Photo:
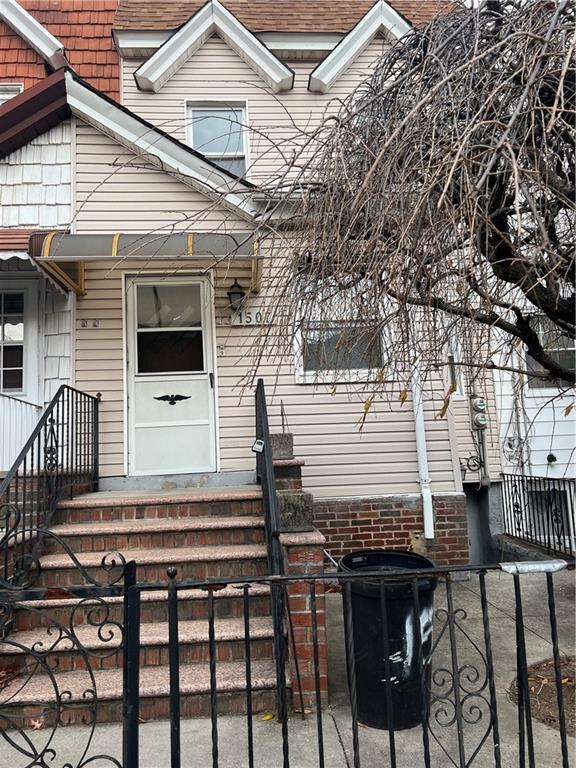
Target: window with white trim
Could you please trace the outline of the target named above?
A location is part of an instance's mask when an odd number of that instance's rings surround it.
[[[576,360],[576,350],[575,341],[565,334],[547,317],[543,315],[536,315],[530,319],[530,325],[536,332],[544,349],[558,364],[570,370],[574,371]],[[529,389],[544,388],[555,388],[559,387],[559,382],[545,379],[535,376],[528,376],[528,385]],[[531,373],[547,373],[546,369],[528,354],[526,358],[527,368]]]
[[[25,295],[23,291],[1,290],[0,295],[0,392],[8,394],[20,394],[24,392],[24,319]]]
[[[246,109],[245,105],[213,104],[204,103],[200,104],[189,104],[187,117],[189,145],[222,168],[240,177],[245,176],[247,169],[247,146]]]
[[[8,101],[15,96],[19,94],[23,91],[23,85],[19,83],[0,83],[0,106]]]
[[[319,297],[307,319],[301,318],[297,335],[298,381],[302,383],[349,381],[366,381],[380,375],[385,365],[383,333],[379,323],[364,319],[355,319],[358,307],[358,291],[334,290],[333,294],[329,286],[324,286],[324,292],[331,292],[325,299]]]

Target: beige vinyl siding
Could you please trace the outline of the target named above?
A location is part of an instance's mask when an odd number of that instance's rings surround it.
[[[365,398],[360,387],[339,385],[335,389],[297,384],[292,366],[265,359],[258,373],[266,380],[272,429],[281,429],[280,404],[284,404],[290,430],[294,433],[297,456],[305,461],[304,478],[306,488],[319,497],[354,497],[419,492],[414,419],[410,398],[401,406],[395,385],[376,399],[361,432],[358,428]],[[252,134],[251,159],[262,153],[257,171],[265,176],[277,172],[283,162],[277,153],[264,153],[265,139],[257,137],[259,130],[287,141],[296,133],[292,120],[302,129],[319,123],[333,99],[346,96],[382,50],[382,40],[375,40],[327,96],[307,92],[307,79],[313,64],[302,62],[291,64],[297,73],[295,90],[272,97],[256,74],[218,38],[213,38],[156,94],[138,92],[131,75],[139,62],[124,62],[124,101],[128,107],[180,139],[184,139],[185,100],[246,99]],[[77,125],[77,232],[151,231],[170,228],[198,230],[246,229],[246,224],[163,172],[148,167],[113,141],[88,126]],[[76,330],[76,381],[78,388],[102,393],[101,420],[101,472],[106,477],[125,473],[125,405],[122,273],[135,274],[196,272],[204,266],[196,261],[155,262],[152,258],[145,263],[107,261],[86,265],[86,295],[78,300]],[[220,469],[225,470],[253,470],[254,410],[252,389],[247,382],[254,339],[249,329],[230,326],[226,292],[236,276],[245,287],[251,282],[249,261],[222,262],[214,275],[216,302],[216,368],[218,392]],[[442,405],[443,386],[437,381],[425,408],[432,489],[436,493],[457,490],[448,420],[435,418]]]
[[[345,98],[373,67],[374,62],[388,46],[382,37],[375,38],[327,94],[316,94],[307,90],[309,75],[318,62],[285,61],[295,72],[294,89],[273,95],[264,81],[219,37],[213,36],[177,71],[157,94],[138,90],[133,75],[142,61],[130,59],[123,60],[123,103],[130,109],[182,141],[186,141],[186,100],[197,101],[226,100],[230,103],[246,101],[250,131],[250,176],[253,180],[275,176],[290,162],[294,140],[301,142],[306,135],[319,124],[328,112],[332,113],[339,107],[338,100]]]
[[[77,121],[76,138],[76,233],[121,232],[218,231],[224,229],[246,229],[246,222],[226,210],[218,203],[166,173],[156,169],[106,135],[81,121]]]
[[[296,384],[292,367],[264,361],[259,373],[265,378],[270,402],[271,427],[276,431],[281,429],[280,402],[284,404],[289,426],[294,435],[297,456],[305,460],[304,475],[306,488],[319,497],[346,497],[395,493],[414,493],[419,491],[413,414],[410,399],[401,406],[393,387],[388,395],[377,399],[361,433],[358,428],[365,396],[354,386],[338,385],[333,395],[328,387]],[[87,265],[86,280],[87,295],[78,299],[76,335],[76,384],[82,390],[102,393],[101,418],[101,469],[103,476],[124,475],[124,363],[122,320],[122,270],[131,274],[166,270],[166,262],[153,265],[139,262],[119,265],[109,261]],[[250,266],[247,261],[221,264],[214,276],[216,300],[217,377],[219,416],[220,464],[221,470],[253,470],[254,458],[251,449],[254,438],[253,394],[246,378],[251,365],[250,351],[254,331],[225,324],[229,317],[226,292],[236,276],[244,286],[250,281]],[[447,420],[434,418],[441,405],[441,392],[439,388],[435,397],[426,404],[427,430],[432,487],[435,492],[454,491],[455,483]],[[204,265],[189,260],[178,265],[179,272],[197,272]]]

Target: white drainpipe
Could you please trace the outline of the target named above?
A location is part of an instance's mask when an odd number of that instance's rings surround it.
[[[428,461],[422,386],[421,381],[419,363],[415,362],[413,368],[412,383],[412,395],[414,416],[419,478],[423,507],[424,535],[425,539],[435,539],[433,503],[430,482]]]

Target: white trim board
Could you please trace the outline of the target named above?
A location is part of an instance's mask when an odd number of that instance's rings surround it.
[[[64,45],[15,0],[0,0],[0,19],[4,22],[37,52],[54,70],[68,66],[66,58]]]
[[[254,33],[258,40],[270,51],[281,52],[285,55],[289,52],[297,53],[307,51],[312,51],[328,53],[346,36],[341,33],[326,33],[319,32],[274,32]],[[171,30],[134,30],[122,29],[113,31],[113,38],[117,49],[120,55],[125,58],[148,59],[175,33]],[[277,54],[282,59],[283,54]]]
[[[133,74],[138,87],[142,90],[158,92],[163,86],[180,68],[213,34],[217,33],[268,85],[274,93],[292,89],[294,82],[294,72],[277,58],[263,43],[217,0],[210,0],[179,29],[145,62]]]
[[[389,40],[395,42],[406,34],[414,27],[385,0],[378,1],[320,64],[310,73],[308,89],[313,92],[327,93],[334,84],[349,67],[354,60],[364,51],[374,37],[381,32]]]

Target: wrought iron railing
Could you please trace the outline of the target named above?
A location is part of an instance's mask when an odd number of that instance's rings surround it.
[[[265,522],[265,532],[268,555],[268,567],[270,576],[283,574],[281,551],[278,528],[278,512],[271,440],[264,383],[260,378],[257,383],[255,398],[256,422],[256,442],[254,448],[256,454],[257,476],[262,488],[264,518]]]
[[[575,480],[519,475],[503,474],[502,495],[504,517],[505,533],[516,538],[543,548],[550,554],[560,554],[572,557],[576,556],[574,499],[576,488]]]
[[[99,473],[98,458],[98,417],[99,399],[63,384],[44,412],[21,451],[0,485],[0,586],[16,586],[29,584],[31,572],[38,569],[38,557],[44,532],[49,526],[59,501],[76,493],[97,490]]]

